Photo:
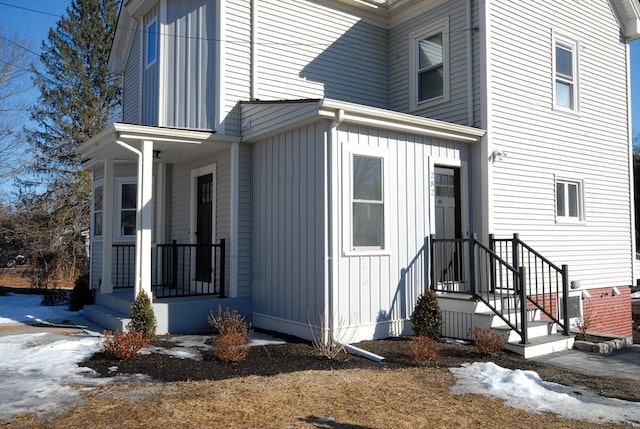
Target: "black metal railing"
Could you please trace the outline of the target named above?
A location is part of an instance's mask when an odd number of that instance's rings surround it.
[[[152,266],[150,274],[154,297],[159,298],[178,297],[204,295],[217,295],[221,297],[225,297],[225,240],[221,239],[219,244],[178,244],[175,240],[169,244],[163,244],[153,245],[151,249]],[[135,283],[135,244],[114,244],[112,281],[114,288],[133,288]]]
[[[526,300],[525,292],[526,270],[523,266],[518,269],[512,266],[478,240],[475,233],[470,238],[446,239],[431,238],[431,284],[433,289],[439,292],[458,293],[469,294],[480,300],[510,327],[520,335],[523,344],[528,342],[527,333],[528,319],[526,313],[526,306],[518,305]],[[506,275],[496,275],[502,272]]]
[[[519,234],[515,233],[512,238],[496,239],[491,233],[489,237],[491,249],[515,267],[524,266],[527,270],[527,301],[560,327],[565,335],[569,335],[568,315],[569,295],[568,265],[557,266],[526,243],[519,239]]]
[[[469,239],[439,239],[431,236],[431,287],[435,290],[441,292],[470,294],[482,301],[509,326],[520,335],[522,343],[528,343],[527,326],[530,319],[528,313],[529,309],[538,309],[550,320],[560,327],[565,335],[569,335],[568,300],[568,265],[558,267],[519,239],[518,233],[509,239],[497,239],[490,234],[490,246],[486,246],[477,239],[477,235],[473,234]]]

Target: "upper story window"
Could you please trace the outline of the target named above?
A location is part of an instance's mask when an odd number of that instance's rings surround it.
[[[103,189],[104,189],[102,184],[95,184],[93,191],[93,233],[94,237],[98,237],[103,235]]]
[[[145,63],[147,67],[151,66],[156,62],[158,53],[158,33],[157,29],[158,27],[157,19],[154,18],[153,20],[149,21],[146,27],[145,36],[145,47],[146,59]]]
[[[582,181],[574,180],[556,179],[556,222],[577,222],[584,221],[583,190]]]
[[[448,18],[446,18],[410,35],[410,95],[411,109],[414,110],[426,105],[448,100],[449,96],[449,27]]]
[[[555,38],[554,43],[554,106],[562,110],[578,111],[578,80],[577,65],[578,47],[577,42],[567,39]]]

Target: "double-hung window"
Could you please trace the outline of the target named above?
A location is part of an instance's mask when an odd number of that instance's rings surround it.
[[[93,233],[94,237],[98,237],[103,235],[103,189],[104,189],[102,184],[95,184],[93,191]]]
[[[350,222],[351,226],[350,243],[350,251],[356,251],[365,250],[365,251],[385,249],[385,182],[385,161],[383,157],[357,153],[352,153],[350,157],[351,186],[350,195]]]
[[[122,180],[118,185],[117,191],[118,195],[117,201],[117,229],[119,238],[126,238],[135,236],[136,232],[137,198],[137,186],[135,181]]]
[[[448,19],[444,19],[420,31],[413,33],[410,37],[410,94],[412,110],[431,103],[448,100],[449,96],[449,40]]]
[[[562,39],[556,38],[554,42],[554,103],[555,107],[560,109],[574,111],[578,111],[578,85],[577,62],[578,46],[576,42],[568,39]]]
[[[556,220],[560,222],[578,222],[584,220],[583,197],[583,187],[581,181],[573,180],[556,179]]]

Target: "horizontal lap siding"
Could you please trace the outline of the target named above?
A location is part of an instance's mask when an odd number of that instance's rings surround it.
[[[323,150],[324,135],[328,127],[328,121],[301,128],[255,143],[252,157],[253,182],[253,312],[306,325],[309,320],[316,320],[323,310],[324,294],[324,269]]]
[[[420,30],[446,17],[449,17],[450,97],[449,101],[429,107],[416,110],[410,113],[417,115],[466,125],[468,124],[467,103],[467,27],[465,1],[450,1],[421,13],[409,20],[393,27],[390,31],[390,50],[393,54],[390,58],[390,84],[389,101],[391,109],[403,112],[409,112],[409,79],[410,75],[409,64],[410,47],[409,40],[410,34]],[[479,81],[476,77],[475,84],[478,89]],[[477,14],[477,7],[473,7],[473,13]],[[475,109],[479,109],[478,103]]]
[[[400,331],[389,331],[383,322],[391,322],[391,326],[399,326],[411,315],[419,294],[426,290],[424,261],[427,256],[422,249],[429,234],[430,207],[429,168],[430,157],[443,159],[468,161],[468,146],[432,138],[409,135],[364,127],[341,125],[338,134],[339,150],[339,193],[346,198],[338,198],[338,240],[337,275],[339,284],[334,287],[337,295],[334,299],[337,323],[346,328],[371,327],[380,321],[384,324],[371,328],[377,338],[400,334]],[[389,193],[384,202],[389,207],[388,232],[390,248],[388,255],[344,255],[349,249],[344,229],[350,212],[348,199],[351,178],[343,168],[343,157],[349,157],[349,150],[357,151],[374,149],[373,156],[377,153],[376,149],[387,153]]]
[[[167,58],[172,59],[167,62],[167,75],[165,79],[166,91],[166,126],[191,128],[214,129],[215,91],[215,64],[214,57],[216,40],[215,35],[215,5],[205,0],[175,0],[167,3],[167,22],[161,37],[164,37]]]
[[[244,140],[251,140],[252,136],[262,134],[266,131],[294,125],[303,120],[308,119],[317,115],[318,107],[318,103],[314,102],[312,103],[291,103],[271,104],[267,103],[259,104],[244,104],[242,107],[242,121],[245,125],[244,134]]]
[[[492,115],[489,131],[492,146],[507,152],[508,156],[493,165],[493,232],[499,235],[509,235],[515,232],[557,264],[569,264],[571,279],[580,280],[583,287],[631,284],[632,269],[629,167],[627,115],[626,61],[625,44],[620,39],[620,31],[608,1],[570,2],[537,1],[515,2],[502,0],[494,2],[489,16],[493,23],[491,36],[492,56],[489,61],[492,66],[491,101]],[[579,115],[566,114],[553,110],[552,31],[579,40]],[[586,224],[555,224],[555,196],[554,175],[584,180]],[[522,16],[530,17],[526,26],[522,25]],[[512,36],[517,32],[517,44]]]
[[[141,56],[141,47],[140,34],[137,23],[135,33],[127,61],[123,79],[123,101],[122,99],[123,122],[127,123],[140,124],[140,78]]]
[[[387,49],[387,31],[352,14],[337,3],[330,7],[319,2],[303,0],[282,1],[278,0],[258,1],[258,98],[264,100],[312,98],[324,97],[379,107],[387,107],[387,72],[388,68]]]

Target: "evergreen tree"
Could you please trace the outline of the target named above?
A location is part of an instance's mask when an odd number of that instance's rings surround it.
[[[30,171],[45,181],[46,191],[39,199],[47,209],[50,216],[48,228],[52,239],[50,246],[57,266],[66,265],[61,274],[59,269],[49,270],[75,279],[84,260],[83,234],[89,229],[90,213],[90,176],[81,170],[81,159],[77,152],[77,147],[105,128],[117,116],[120,99],[120,90],[115,77],[108,72],[107,64],[118,13],[119,0],[73,0],[57,24],[56,28],[49,31],[47,40],[43,42],[39,69],[33,68],[35,76],[34,81],[40,92],[39,102],[29,110],[34,127],[24,131],[33,156]]]

